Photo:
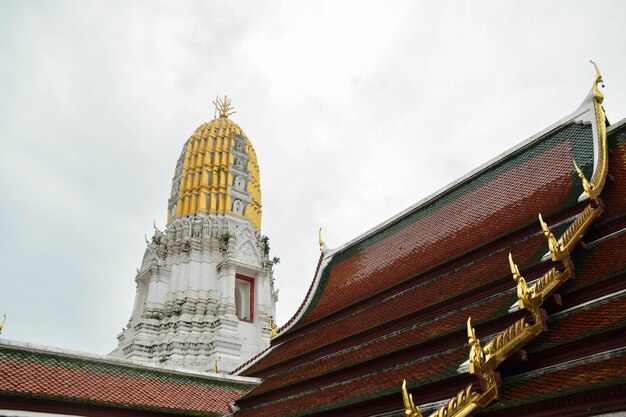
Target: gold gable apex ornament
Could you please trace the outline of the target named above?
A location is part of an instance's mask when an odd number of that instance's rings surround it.
[[[4,313],[3,317],[4,316],[2,323],[0,323],[0,335],[1,333],[3,328],[6,322],[6,316]]]
[[[325,244],[322,238],[322,229],[320,226],[318,233],[318,241],[320,248],[321,251],[323,251]]]
[[[606,141],[606,117],[602,105],[604,98],[604,94],[597,88],[600,83],[604,88],[603,79],[597,64],[592,60],[590,60],[596,71],[596,77],[592,87],[593,97],[593,101],[596,119],[596,129],[599,141],[599,147],[597,163],[594,173],[588,182],[592,191],[590,197],[594,199],[598,197],[604,186],[608,173],[608,151]]]
[[[596,78],[593,85],[594,97],[599,104],[601,104],[603,100],[604,96],[602,92],[600,92],[597,86],[600,82],[601,83],[603,88],[604,86],[603,79],[600,71],[598,66],[596,62],[592,60],[589,61],[591,62],[594,66],[596,73]]]

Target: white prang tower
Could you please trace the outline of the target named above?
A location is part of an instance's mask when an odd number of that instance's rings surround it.
[[[273,262],[269,259],[269,239],[260,233],[261,217],[261,199],[259,168],[253,147],[241,128],[228,118],[234,113],[228,98],[214,102],[220,116],[197,128],[185,144],[176,165],[168,207],[167,226],[163,232],[157,229],[149,242],[140,268],[135,279],[137,286],[133,311],[127,327],[118,336],[119,345],[110,355],[176,367],[207,371],[217,365],[220,371],[231,371],[269,345],[270,319],[274,317],[277,297],[272,275]]]

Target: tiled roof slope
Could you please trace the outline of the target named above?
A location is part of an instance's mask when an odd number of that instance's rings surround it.
[[[119,415],[123,412],[130,412],[135,415],[142,412],[155,412],[161,415],[187,415],[220,416],[232,412],[228,404],[256,386],[253,379],[212,376],[206,374],[171,371],[133,364],[128,361],[81,356],[36,349],[16,342],[3,341],[0,345],[0,408],[13,408],[42,411],[52,411],[73,414],[72,410],[79,410],[87,415]]]
[[[548,330],[525,346],[529,361],[502,368],[501,400],[482,412],[487,416],[585,416],[626,410],[626,249],[626,139],[626,124],[623,120],[609,131],[608,142],[611,152],[609,167],[612,181],[608,182],[601,197],[606,209],[602,219],[586,236],[587,250],[575,252],[572,257],[576,273],[576,280],[567,284],[560,292],[564,307],[550,315]]]
[[[477,378],[459,369],[468,357],[466,321],[470,315],[478,334],[484,337],[496,334],[527,313],[509,309],[518,299],[506,256],[512,252],[528,283],[559,264],[543,257],[549,248],[536,218],[542,212],[555,236],[560,236],[589,203],[578,199],[582,190],[571,160],[575,160],[589,179],[594,171],[595,124],[579,122],[595,116],[583,103],[581,109],[484,168],[337,251],[325,254],[309,295],[298,314],[273,341],[271,349],[243,368],[241,374],[264,378],[264,382],[235,403],[242,409],[235,416],[315,416],[319,415],[368,416],[402,409],[400,383],[406,377],[417,405],[448,399]],[[547,326],[556,328],[553,337],[549,330],[527,347],[536,356],[521,364],[506,362],[502,365],[503,393],[527,376],[553,374],[552,389],[562,384],[575,391],[585,384],[561,380],[579,371],[585,376],[590,363],[604,364],[620,360],[621,352],[602,353],[626,345],[622,337],[626,332],[621,291],[626,290],[626,257],[614,256],[624,246],[623,236],[611,234],[624,228],[626,197],[624,190],[626,161],[620,124],[609,136],[609,145],[614,149],[609,166],[615,181],[608,183],[601,197],[606,197],[606,214],[589,233],[588,251],[578,249],[572,253],[577,281],[568,281],[562,290],[562,306],[555,297],[543,306],[551,317]],[[600,373],[592,377],[602,379],[602,390],[621,385],[624,371],[615,377]],[[502,397],[498,407],[522,412]],[[530,394],[525,400],[536,404],[547,394]],[[592,318],[586,329],[577,325],[585,314]],[[597,335],[610,336],[611,344]],[[584,356],[588,362],[575,362]],[[609,315],[611,319],[592,319]]]
[[[319,284],[306,309],[291,330],[300,328],[347,307],[375,293],[382,291],[495,239],[536,221],[537,211],[549,216],[574,205],[582,191],[572,164],[574,158],[588,177],[593,170],[593,152],[592,125],[573,121],[555,127],[551,131],[430,200],[382,228],[335,253],[321,274]]]

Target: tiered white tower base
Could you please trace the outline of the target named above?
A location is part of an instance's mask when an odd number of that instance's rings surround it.
[[[209,214],[199,213],[191,217],[174,220],[163,233],[157,230],[148,245],[141,267],[136,276],[137,290],[133,312],[126,329],[118,335],[119,345],[110,355],[162,364],[168,367],[181,367],[199,370],[213,370],[216,363],[220,371],[231,371],[269,345],[269,318],[275,316],[275,304],[277,296],[274,286],[267,238],[260,235],[247,219],[233,214]]]

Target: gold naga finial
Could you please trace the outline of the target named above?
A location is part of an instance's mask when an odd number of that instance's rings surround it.
[[[493,369],[493,357],[488,358],[477,337],[474,329],[471,324],[471,317],[469,317],[467,322],[468,342],[470,348],[469,357],[469,373],[475,375],[479,378],[482,388],[486,391],[491,389],[495,384],[495,377]]]
[[[405,411],[405,417],[423,417],[418,407],[414,403],[412,395],[408,393],[406,386],[406,380],[403,380],[402,387],[402,394]]]
[[[543,219],[540,212],[538,216],[539,218],[540,224],[543,232],[548,241],[548,245],[552,260],[555,261],[561,260],[562,256],[562,249],[560,245],[551,231]]]
[[[217,362],[217,359],[214,359],[214,371],[217,375],[219,372],[218,366]]]
[[[523,279],[518,267],[513,260],[512,255],[510,252],[508,258],[511,271],[513,278],[516,283],[521,279]]]
[[[573,160],[573,163],[576,171],[582,183],[582,184],[584,191],[588,198],[593,199],[597,198],[594,185],[587,179],[582,171],[577,164],[575,160]]]
[[[0,325],[0,335],[1,333],[3,328],[6,322],[6,316],[4,313],[3,317],[4,316],[2,323]]]
[[[321,232],[322,230],[320,226],[318,233],[318,238],[320,249],[320,250],[324,250],[323,249],[325,245],[324,241],[322,239],[322,234]]]
[[[589,61],[594,65],[596,73],[596,77],[594,81],[593,88],[594,98],[597,103],[600,104],[602,103],[604,96],[604,94],[598,89],[598,85],[599,83],[603,83],[603,79],[598,66],[593,60]],[[604,84],[602,84],[602,87],[604,87]]]
[[[275,324],[272,316],[269,316],[268,322],[269,320],[270,331],[269,338],[272,339],[277,336],[278,332],[277,326]]]
[[[231,115],[237,113],[232,106],[232,101],[225,95],[223,99],[217,98],[213,103],[216,109],[219,113],[219,117],[223,118],[227,118]]]
[[[485,356],[479,340],[476,336],[475,330],[471,324],[471,317],[469,317],[467,323],[467,327],[468,341],[470,349],[469,360],[469,370],[471,374],[477,374],[482,371],[482,368],[485,361]]]

